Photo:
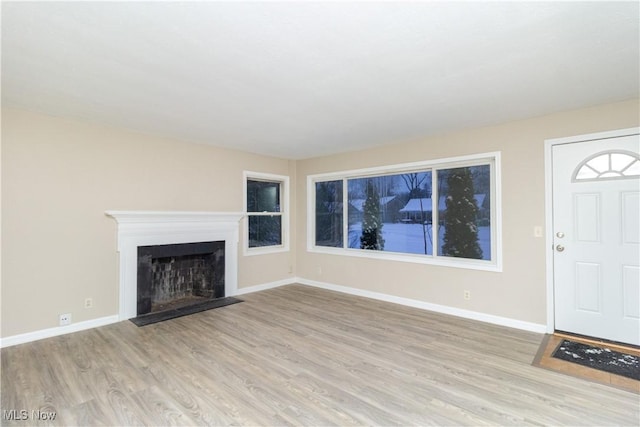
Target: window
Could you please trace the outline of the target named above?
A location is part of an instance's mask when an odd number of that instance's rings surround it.
[[[370,257],[499,271],[501,267],[499,200],[499,152],[481,155],[311,176],[308,178],[309,200],[308,250],[315,252],[338,253],[346,255]]]
[[[316,183],[315,192],[316,196],[315,201],[315,244],[319,246],[336,247],[341,247],[343,243],[343,229],[342,225],[343,205],[343,181],[326,181]]]
[[[576,169],[573,175],[573,182],[582,181],[589,181],[607,179],[616,179],[640,176],[640,156],[634,153],[622,151],[608,151],[610,152],[599,153],[586,159]]]
[[[244,173],[245,190],[246,234],[245,254],[247,255],[288,250],[288,194],[289,178],[285,176],[250,172]]]

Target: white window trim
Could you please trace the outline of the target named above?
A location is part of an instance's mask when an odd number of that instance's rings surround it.
[[[244,233],[243,256],[249,256],[278,253],[281,252],[288,252],[290,249],[290,222],[289,218],[290,202],[290,180],[288,176],[249,171],[243,171],[243,210],[245,215],[244,220]],[[249,222],[249,216],[256,215],[256,213],[249,213],[247,207],[247,180],[257,180],[279,182],[282,184],[280,198],[282,233],[282,244],[275,246],[267,246],[252,248],[249,247],[249,232],[248,228]]]
[[[501,176],[501,152],[490,152],[471,155],[367,168],[311,175],[307,176],[307,248],[308,252],[405,262],[497,272],[502,272],[502,199]],[[315,246],[315,182],[343,180],[343,199],[347,199],[347,192],[346,181],[351,178],[359,178],[375,175],[393,174],[424,169],[437,170],[486,164],[491,162],[493,169],[491,175],[492,179],[491,210],[492,255],[490,261],[427,255],[365,250],[348,248],[343,244],[342,248]],[[343,222],[343,227],[348,228],[348,224]],[[348,231],[343,231],[343,237]]]

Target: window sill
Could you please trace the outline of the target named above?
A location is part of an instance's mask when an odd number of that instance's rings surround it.
[[[247,256],[262,255],[278,253],[289,252],[289,247],[285,245],[279,245],[281,246],[261,247],[249,248],[245,247],[243,251],[243,256]]]
[[[307,248],[307,251],[313,253],[328,254],[342,256],[347,256],[382,260],[403,262],[466,269],[496,272],[502,272],[502,264],[498,261],[493,261],[440,257],[435,257],[430,255],[408,254],[393,252],[373,251],[357,249],[350,249],[314,246]]]

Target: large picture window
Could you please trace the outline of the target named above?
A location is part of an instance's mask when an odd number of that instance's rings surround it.
[[[310,176],[309,183],[310,232],[308,249],[312,251],[338,253],[357,256],[369,256],[414,262],[440,264],[492,270],[501,269],[499,237],[500,224],[499,209],[499,152],[484,155],[392,166],[388,167]]]
[[[282,250],[288,250],[288,219],[287,215],[288,177],[268,174],[245,172],[245,210],[247,218],[245,254],[270,252]]]

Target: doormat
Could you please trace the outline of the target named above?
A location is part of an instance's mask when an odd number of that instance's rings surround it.
[[[164,311],[147,314],[130,319],[135,324],[139,327],[155,323],[180,317],[208,310],[242,302],[242,300],[232,297],[224,297],[215,299],[201,303],[195,304],[188,306]]]
[[[599,347],[572,341],[564,339],[560,344],[551,357],[563,360],[633,379],[640,380],[640,357],[633,355],[620,352],[604,347]]]

